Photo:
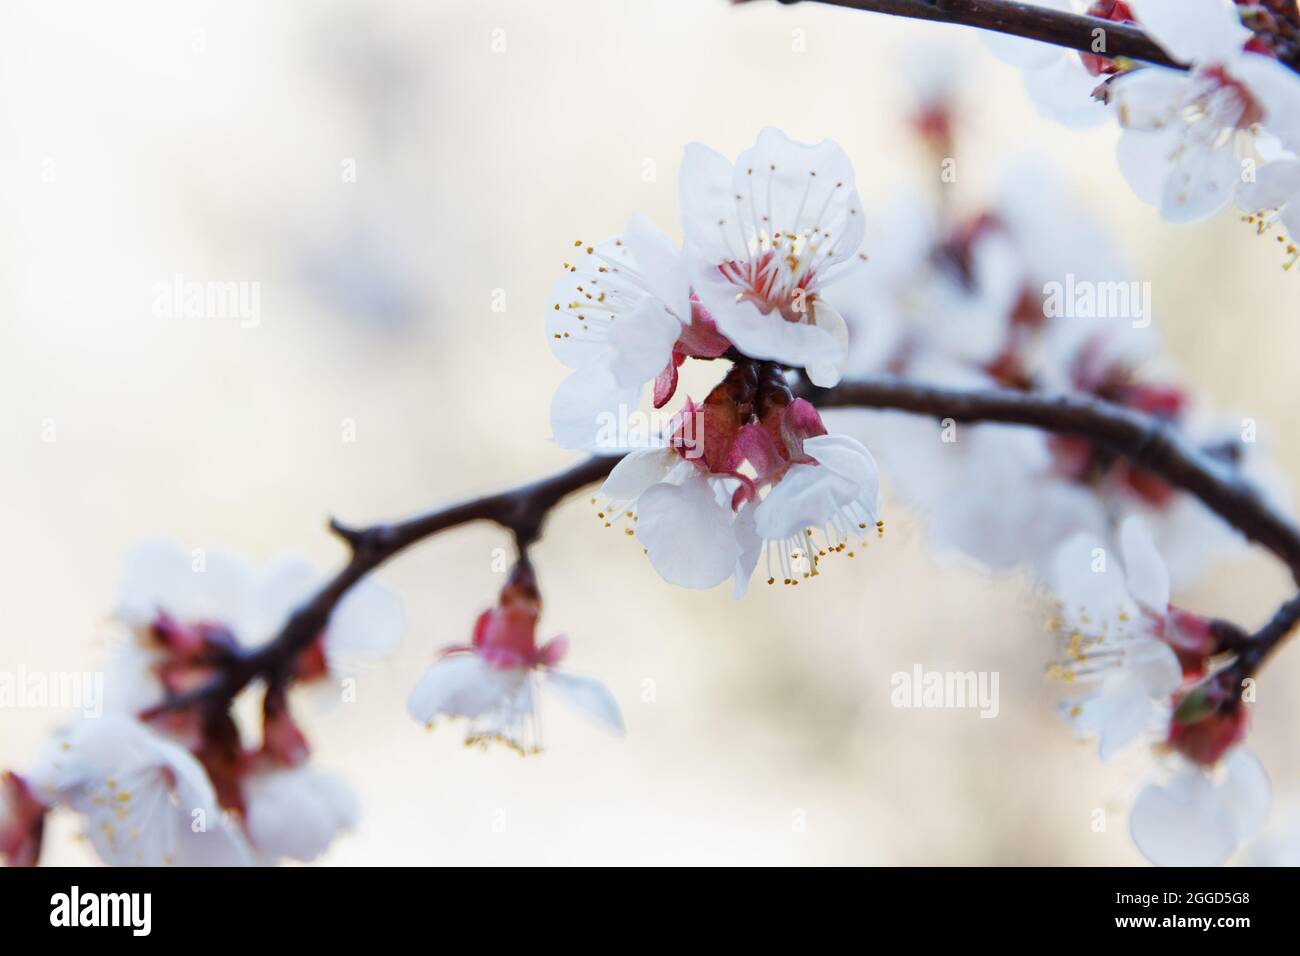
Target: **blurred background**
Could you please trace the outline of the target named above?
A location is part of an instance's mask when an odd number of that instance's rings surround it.
[[[806,4],[607,0],[383,2],[7,3],[0,39],[0,205],[7,221],[0,258],[0,424],[3,428],[0,670],[87,670],[100,662],[122,552],[138,538],[160,534],[265,560],[284,550],[304,551],[329,570],[345,556],[324,528],[330,514],[352,523],[394,517],[561,469],[575,457],[549,442],[548,400],[566,370],[550,356],[541,326],[548,290],[572,241],[608,237],[637,209],[677,237],[676,169],[684,143],[698,139],[733,157],[767,124],[805,141],[835,138],[852,158],[867,209],[934,174],[906,130],[904,64],[940,35],[961,55],[960,194],[974,203],[993,189],[1009,155],[1029,147],[1048,155],[1153,287],[1157,319],[1180,366],[1227,410],[1259,420],[1289,476],[1300,474],[1296,432],[1297,277],[1281,271],[1276,247],[1227,214],[1207,225],[1171,227],[1130,194],[1114,163],[1114,127],[1076,133],[1037,117],[1015,72],[967,32]],[[914,515],[890,506],[885,541],[798,589],[756,588],[746,601],[664,585],[629,538],[602,529],[584,495],[556,510],[534,555],[547,603],[540,636],[570,635],[570,667],[605,679],[624,707],[628,737],[609,739],[554,705],[545,711],[547,753],[466,752],[455,729],[427,733],[404,714],[405,693],[439,646],[463,640],[502,582],[492,557],[509,539],[491,526],[461,528],[400,557],[381,576],[405,596],[410,630],[399,657],[362,677],[358,703],[302,713],[320,765],[346,772],[362,797],[363,823],[325,858],[329,864],[547,863],[1139,864],[1123,819],[1142,761],[1107,766],[1055,716],[1046,607],[1026,577],[986,575],[927,553]],[[1300,648],[1287,648],[1261,677],[1252,742],[1274,779],[1278,826],[1300,798],[1295,746]],[[1182,605],[1256,626],[1288,592],[1285,572],[1255,552],[1176,597]],[[890,675],[914,667],[1000,672],[1000,715],[890,707]],[[156,315],[154,286],[184,280],[258,282],[261,321]],[[0,766],[21,767],[60,715],[46,709],[0,711]],[[44,859],[53,864],[91,861],[71,819],[57,818]]]

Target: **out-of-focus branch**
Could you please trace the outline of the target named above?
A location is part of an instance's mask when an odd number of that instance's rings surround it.
[[[909,18],[958,24],[1030,39],[1084,52],[1093,52],[1098,29],[1105,38],[1105,56],[1122,57],[1170,67],[1185,68],[1174,60],[1139,27],[1010,0],[815,0],[831,5]],[[733,0],[738,4],[753,0]]]
[[[443,531],[479,520],[493,522],[512,532],[520,553],[539,536],[542,524],[550,510],[567,495],[604,478],[618,461],[616,456],[594,456],[574,467],[530,484],[475,499],[395,523],[353,528],[331,519],[330,529],[351,547],[350,561],[313,597],[293,613],[273,640],[229,661],[211,681],[169,699],[146,713],[145,717],[194,706],[222,709],[254,679],[284,680],[298,656],[325,630],[330,615],[353,585],[397,553]]]
[[[1257,672],[1262,664],[1282,643],[1292,632],[1300,621],[1300,594],[1279,607],[1271,619],[1244,644],[1238,655],[1237,667],[1243,677],[1252,675]]]
[[[1097,399],[1071,396],[1046,396],[1006,390],[966,391],[925,386],[903,380],[886,378],[844,383],[828,391],[801,384],[799,392],[819,407],[890,409],[968,423],[993,422],[1025,426],[1089,439],[1195,497],[1245,536],[1280,557],[1300,582],[1300,530],[1263,500],[1227,466],[1192,447],[1167,423]],[[332,520],[330,528],[352,548],[351,559],[317,594],[295,612],[271,641],[230,661],[212,681],[164,702],[145,716],[192,706],[223,709],[235,695],[258,677],[274,683],[285,681],[298,655],[324,631],[332,612],[353,585],[399,552],[443,531],[478,520],[491,521],[511,531],[521,552],[538,537],[548,512],[565,497],[607,476],[618,460],[617,456],[593,457],[570,469],[528,485],[492,494],[396,523],[354,529]],[[1300,619],[1299,597],[1284,605],[1272,622],[1241,646],[1240,656],[1253,669],[1280,644]]]

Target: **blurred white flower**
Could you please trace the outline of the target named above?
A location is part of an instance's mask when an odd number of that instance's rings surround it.
[[[248,847],[239,832],[223,815],[205,770],[189,752],[128,718],[110,715],[97,719],[83,719],[62,729],[47,743],[28,778],[37,797],[51,807],[66,806],[86,817],[86,834],[100,857],[109,865],[246,865],[252,862]]]
[[[1265,101],[1276,90],[1294,90],[1296,77],[1274,58],[1244,50],[1253,35],[1243,24],[1233,0],[1128,0],[1146,32],[1176,60],[1191,66],[1187,72],[1153,66],[1133,70],[1111,81],[1108,97],[1124,130],[1117,148],[1120,168],[1138,197],[1158,208],[1164,218],[1176,222],[1190,222],[1208,217],[1228,206],[1242,178],[1242,162],[1253,144],[1256,124],[1267,121]]]
[[[1149,728],[1157,714],[1168,711],[1170,698],[1182,682],[1183,670],[1174,651],[1164,638],[1169,610],[1169,575],[1141,518],[1128,518],[1120,528],[1122,565],[1114,559],[1095,537],[1079,535],[1064,544],[1055,558],[1051,586],[1061,604],[1060,629],[1065,637],[1066,662],[1056,668],[1053,675],[1072,684],[1079,680],[1096,686],[1091,694],[1065,703],[1066,712],[1080,732],[1098,737],[1101,760],[1107,760]]]
[[[1248,62],[1252,92],[1266,119],[1266,133],[1257,137],[1256,146],[1262,164],[1237,187],[1237,205],[1254,219],[1261,232],[1267,231],[1280,223],[1284,231],[1281,237],[1286,254],[1283,267],[1290,269],[1300,258],[1296,242],[1300,234],[1300,142],[1300,77],[1293,70],[1258,63],[1261,58],[1252,57]]]
[[[353,789],[342,776],[307,765],[289,768],[268,766],[251,772],[243,779],[244,827],[253,850],[263,863],[274,864],[284,857],[305,863],[314,861],[326,851],[340,833],[356,826],[359,815],[359,806]]]
[[[1023,83],[1030,100],[1041,115],[1069,127],[1082,129],[1099,125],[1107,120],[1105,106],[1093,97],[1093,92],[1101,82],[1100,78],[1088,69],[1080,53],[1055,45],[991,31],[979,31],[988,49],[1001,60],[1022,70]],[[1036,0],[1034,6],[1074,13],[1089,12],[1099,16],[1099,11],[1092,11],[1084,0]]]
[[[1271,800],[1271,789],[1266,772],[1255,756],[1240,746],[1231,751],[1217,768],[1208,770],[1186,761],[1178,761],[1168,781],[1151,780],[1142,788],[1129,813],[1130,832],[1136,846],[1154,864],[1162,866],[1216,866],[1225,863],[1242,844],[1252,839],[1264,825]]]
[[[287,554],[260,571],[237,556],[217,550],[189,552],[171,540],[151,540],[140,543],[126,554],[114,616],[131,630],[134,642],[119,648],[108,666],[113,677],[108,683],[115,697],[109,704],[121,712],[138,711],[159,702],[163,689],[180,690],[195,674],[211,666],[214,655],[224,650],[252,649],[273,638],[294,611],[325,582],[321,575],[304,559]],[[347,674],[354,668],[390,655],[399,645],[405,625],[403,608],[397,595],[369,576],[351,589],[336,608],[322,636],[298,660],[300,678]]]

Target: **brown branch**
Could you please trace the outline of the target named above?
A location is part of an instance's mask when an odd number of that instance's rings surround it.
[[[1237,665],[1241,676],[1246,677],[1255,674],[1265,661],[1283,642],[1292,632],[1300,621],[1300,594],[1279,607],[1271,619],[1246,642],[1239,651]]]
[[[1025,38],[1088,53],[1094,52],[1095,30],[1101,30],[1106,42],[1104,56],[1121,57],[1181,69],[1186,68],[1174,60],[1139,27],[1010,0],[816,0],[831,5],[915,19],[963,25]],[[740,4],[750,0],[733,0]]]
[[[144,714],[145,718],[195,705],[222,708],[252,681],[262,676],[272,681],[285,680],[296,659],[325,629],[331,613],[354,584],[402,550],[446,530],[480,520],[493,522],[512,532],[520,553],[539,536],[545,517],[556,504],[570,494],[605,477],[617,462],[617,456],[594,456],[575,467],[527,485],[467,501],[400,522],[353,529],[331,519],[330,529],[347,543],[352,551],[350,561],[313,597],[294,612],[272,640],[232,660],[212,681],[170,698]]]
[[[1165,422],[1098,399],[1080,396],[1052,396],[1004,390],[972,392],[923,386],[901,380],[881,379],[867,382],[845,383],[829,391],[813,390],[807,397],[820,407],[862,407],[899,410],[962,422],[995,422],[1024,425],[1089,439],[1194,496],[1250,540],[1272,552],[1286,564],[1300,583],[1300,531],[1290,519],[1275,510],[1228,466],[1202,453]]]
[[[963,422],[993,422],[1025,426],[1087,438],[1192,495],[1244,535],[1281,558],[1300,582],[1300,530],[1265,502],[1229,468],[1190,445],[1165,422],[1089,397],[1046,396],[1003,390],[967,391],[937,388],[891,379],[844,383],[832,390],[799,389],[819,407],[890,409]],[[221,709],[254,679],[264,678],[273,684],[287,680],[295,660],[324,630],[332,612],[350,588],[371,571],[401,551],[440,532],[478,520],[491,521],[511,531],[521,552],[537,538],[549,510],[570,494],[605,477],[619,459],[614,456],[592,458],[564,472],[519,488],[492,494],[397,523],[354,529],[332,520],[331,528],[353,549],[349,562],[309,601],[298,609],[271,641],[237,658],[209,683],[163,702],[145,716],[196,705]],[[1242,664],[1255,667],[1282,642],[1300,618],[1299,596],[1287,604],[1253,639],[1241,642]]]

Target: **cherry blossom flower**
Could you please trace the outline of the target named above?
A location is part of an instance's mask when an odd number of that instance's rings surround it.
[[[1114,78],[1107,93],[1124,130],[1118,149],[1120,168],[1139,198],[1157,207],[1166,220],[1189,223],[1216,214],[1232,201],[1235,189],[1242,180],[1242,159],[1247,157],[1254,142],[1256,124],[1269,121],[1265,101],[1294,95],[1295,76],[1273,57],[1246,50],[1254,34],[1242,24],[1236,5],[1229,0],[1129,0],[1128,4],[1150,36],[1177,61],[1191,65],[1187,73],[1160,67],[1143,67]]]
[[[713,587],[735,574],[742,554],[733,529],[732,494],[727,476],[711,475],[703,465],[684,457],[676,447],[663,447],[632,452],[619,462],[599,490],[608,501],[599,513],[616,521],[631,520],[635,526],[624,529],[644,546],[652,565],[669,584],[702,590]]]
[[[744,369],[733,369],[700,406],[688,399],[685,407],[674,419],[668,445],[631,452],[612,470],[599,492],[607,501],[598,513],[608,527],[626,525],[623,530],[642,544],[653,566],[670,584],[699,589],[711,588],[737,573],[744,554],[735,534],[733,500],[737,488],[748,480],[732,467],[731,450],[741,425],[734,395]]]
[[[251,862],[249,850],[237,828],[223,815],[212,786],[202,766],[188,751],[129,718],[109,714],[99,719],[85,719],[65,727],[48,742],[28,778],[36,798],[51,807],[66,806],[86,817],[86,834],[102,860],[111,865],[246,865]]]
[[[858,256],[865,225],[850,163],[840,147],[829,140],[813,146],[796,142],[770,127],[760,132],[756,145],[740,154],[734,164],[717,152],[696,142],[687,146],[679,180],[686,257],[693,290],[717,328],[747,356],[804,368],[815,385],[832,386],[842,376],[848,339],[843,319],[821,294],[829,281]]]
[[[1079,731],[1100,736],[1100,756],[1106,761],[1158,721],[1164,729],[1161,751],[1167,755],[1155,772],[1165,776],[1147,782],[1129,813],[1134,844],[1157,865],[1219,865],[1262,826],[1269,802],[1268,780],[1257,760],[1238,745],[1245,735],[1246,711],[1237,696],[1236,673],[1230,666],[1211,673],[1212,662],[1222,649],[1209,620],[1169,606],[1169,575],[1140,519],[1131,517],[1121,527],[1124,569],[1115,568],[1095,541],[1080,535],[1063,546],[1057,560],[1055,580],[1063,620],[1052,624],[1064,634],[1067,662],[1053,668],[1053,676],[1069,682],[1084,680],[1096,688],[1091,694],[1065,705]]]
[[[464,718],[469,722],[465,740],[468,745],[499,741],[523,755],[541,751],[538,699],[540,685],[602,729],[621,736],[625,728],[616,700],[604,685],[593,678],[571,674],[557,669],[567,650],[568,640],[560,636],[538,647],[535,633],[542,603],[531,568],[523,561],[515,566],[495,608],[484,611],[476,621],[471,645],[447,647],[440,659],[429,668],[410,693],[406,707],[413,719],[431,727],[439,715]]]
[[[1130,834],[1138,849],[1154,864],[1164,866],[1216,866],[1225,863],[1241,845],[1254,837],[1264,825],[1271,800],[1270,785],[1265,769],[1249,751],[1239,747],[1230,752],[1218,768],[1209,769],[1187,761],[1175,761],[1167,780],[1151,779],[1138,794],[1129,813]]]
[[[871,259],[828,293],[851,326],[850,370],[856,375],[900,374],[917,381],[966,390],[1000,387],[1093,396],[1166,420],[1258,488],[1281,510],[1290,510],[1263,445],[1240,443],[1221,417],[1179,383],[1161,349],[1160,333],[1111,236],[1069,197],[1063,184],[1043,172],[1046,164],[1026,157],[1010,162],[994,204],[949,224],[942,205],[935,207],[915,195],[898,197],[870,220],[874,225],[863,244]],[[1189,583],[1243,546],[1242,537],[1197,501],[1085,439],[989,424],[942,427],[894,411],[836,411],[836,423],[877,452],[899,495],[927,516],[926,531],[936,546],[999,571],[1023,565],[1046,572],[1061,541],[1083,531],[1109,543],[1125,516],[1141,514],[1167,561],[1175,583]],[[1128,313],[1053,308],[1048,289],[1072,306],[1071,289],[1128,289]],[[1073,223],[1067,238],[1060,237],[1060,221]]]
[[[668,583],[699,589],[712,588],[732,576],[734,597],[743,596],[760,557],[767,555],[767,583],[793,584],[817,574],[821,559],[881,533],[878,468],[867,449],[852,436],[829,435],[813,405],[792,395],[779,371],[770,365],[761,381],[751,365],[735,367],[699,408],[689,402],[682,419],[701,422],[691,437],[679,426],[668,446],[631,453],[613,469],[600,491],[608,501],[599,514],[611,525],[629,520],[625,531],[642,543],[653,566]]]
[[[1052,586],[1061,604],[1060,620],[1053,623],[1064,635],[1066,662],[1053,668],[1052,675],[1067,682],[1084,681],[1096,686],[1092,694],[1066,703],[1067,712],[1080,732],[1099,736],[1101,758],[1106,761],[1150,727],[1162,704],[1166,707],[1183,680],[1183,668],[1170,640],[1179,620],[1170,616],[1168,572],[1140,518],[1130,518],[1121,526],[1122,567],[1117,567],[1096,539],[1082,535],[1065,542],[1057,556]]]
[[[1281,226],[1276,238],[1285,251],[1284,268],[1292,269],[1300,257],[1296,241],[1300,234],[1300,91],[1300,76],[1290,70],[1281,71],[1269,70],[1264,82],[1255,82],[1253,92],[1267,120],[1267,136],[1260,136],[1256,148],[1264,162],[1237,189],[1237,204],[1263,234]]]
[[[554,439],[563,447],[599,450],[596,433],[599,414],[639,406],[643,386],[672,364],[675,345],[691,318],[690,283],[679,252],[665,235],[644,217],[633,215],[622,235],[592,246],[575,242],[574,261],[564,263],[565,276],[553,289],[545,328],[554,355],[575,371],[560,386],[552,401],[551,416]]]
[[[273,637],[295,609],[324,582],[307,560],[286,555],[260,571],[234,555],[219,551],[189,553],[171,540],[145,541],[127,553],[114,616],[131,631],[132,641],[117,648],[110,669],[113,708],[126,712],[139,711],[159,702],[163,691],[180,692],[207,678],[224,655],[255,648]],[[334,612],[324,633],[298,660],[298,677],[305,679],[346,675],[357,667],[391,654],[401,640],[405,616],[398,597],[378,582],[368,578],[349,591]]]

